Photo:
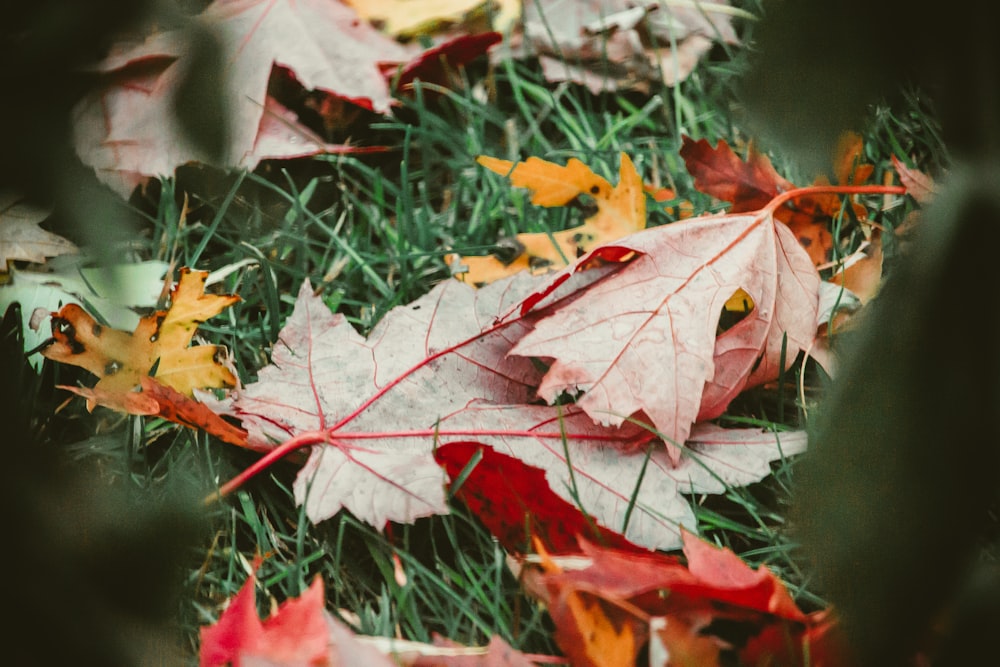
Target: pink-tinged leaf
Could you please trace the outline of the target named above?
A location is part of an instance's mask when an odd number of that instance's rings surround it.
[[[546,280],[522,274],[477,290],[457,281],[444,281],[417,302],[392,309],[365,340],[342,316],[333,314],[307,283],[302,286],[295,308],[275,344],[272,362],[227,408],[241,420],[251,446],[257,449],[312,446],[310,458],[295,483],[296,496],[314,522],[322,520],[345,508],[375,527],[447,511],[443,490],[446,480],[431,456],[435,445],[474,440],[542,469],[551,488],[565,500],[576,503],[610,529],[623,532],[628,539],[643,546],[668,549],[680,547],[679,525],[696,526],[692,510],[682,492],[717,485],[693,458],[684,459],[677,467],[650,431],[632,423],[606,428],[576,406],[561,407],[533,404],[542,373],[535,361],[508,353],[530,330],[535,318],[575,306],[574,299],[621,268],[609,267],[570,275],[556,290],[535,300],[539,312],[521,316],[520,304]],[[691,449],[734,469],[719,473],[726,480],[755,480],[765,475],[766,462],[778,456],[773,436],[746,433],[732,436],[739,445],[693,444]],[[764,463],[739,459],[756,443]]]
[[[392,102],[378,63],[385,60],[407,60],[408,50],[359,19],[353,10],[340,3],[327,0],[215,0],[199,18],[220,38],[225,59],[219,82],[231,124],[229,146],[220,161],[226,166],[252,168],[262,159],[307,155],[330,149],[325,143],[304,148],[297,143],[317,143],[301,132],[302,127],[293,121],[291,136],[274,127],[275,117],[266,120],[268,82],[275,67],[287,68],[304,87],[332,94],[368,109],[385,113]],[[185,57],[189,50],[182,32],[155,33],[140,44],[119,44],[95,70],[101,74],[99,84],[82,99],[74,111],[74,144],[82,160],[96,170],[100,178],[118,192],[127,195],[135,185],[152,176],[170,175],[178,165],[209,160],[198,147],[188,141],[173,113],[173,100],[187,66]],[[276,113],[288,128],[287,114]],[[349,150],[341,145],[336,152]]]
[[[680,462],[678,445],[687,441],[693,422],[718,417],[740,391],[778,377],[783,343],[786,366],[791,364],[800,350],[807,349],[814,337],[820,279],[810,259],[786,226],[775,222],[769,208],[753,214],[710,216],[643,231],[592,251],[525,301],[533,305],[575,270],[597,258],[617,259],[630,251],[640,254],[623,268],[579,293],[571,306],[540,314],[533,330],[514,347],[512,354],[553,360],[539,388],[539,395],[551,403],[564,393],[584,392],[576,403],[601,424],[616,425],[642,411],[666,440],[674,462]],[[716,332],[723,305],[741,289],[751,297],[754,308],[737,324],[718,336]]]
[[[255,600],[255,577],[251,576],[214,625],[202,628],[199,667],[221,667],[229,664],[238,667],[256,660],[269,664],[315,666],[327,665],[329,657],[327,619],[324,609],[324,590],[321,578],[317,577],[312,585],[298,598],[288,600],[279,606],[275,614],[263,622],[258,618]]]

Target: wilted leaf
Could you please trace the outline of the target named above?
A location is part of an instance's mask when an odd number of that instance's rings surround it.
[[[0,274],[7,271],[9,261],[20,260],[40,263],[53,256],[76,252],[78,248],[66,239],[46,231],[38,225],[52,213],[47,209],[30,204],[17,195],[6,191],[0,191]]]
[[[97,323],[92,316],[75,303],[68,304],[52,316],[52,342],[41,351],[46,358],[84,368],[100,378],[92,390],[76,390],[88,397],[88,408],[92,409],[97,403],[138,414],[155,414],[158,410],[156,401],[138,390],[144,378],[153,377],[158,382],[187,396],[196,388],[213,387],[236,387],[237,379],[224,363],[225,349],[214,345],[189,346],[198,325],[237,301],[240,297],[210,295],[203,293],[207,272],[182,269],[180,279],[171,292],[170,307],[142,318],[132,333],[109,328]],[[136,401],[145,401],[141,407]]]
[[[645,192],[642,182],[633,164],[626,154],[621,153],[619,184],[613,186],[576,158],[571,158],[565,166],[532,157],[517,163],[481,155],[477,160],[481,165],[501,175],[509,176],[514,187],[523,187],[532,191],[531,203],[541,206],[563,206],[582,196],[591,197],[598,210],[581,225],[571,229],[551,233],[523,233],[516,236],[510,256],[462,257],[447,255],[444,261],[461,266],[455,277],[471,284],[480,286],[521,271],[540,274],[558,270],[600,244],[617,239],[644,228],[646,224]]]

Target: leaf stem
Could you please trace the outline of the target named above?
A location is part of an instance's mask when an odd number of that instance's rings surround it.
[[[817,194],[895,194],[904,195],[908,192],[905,186],[870,185],[860,186],[848,186],[823,185],[819,186],[810,186],[792,189],[777,195],[761,210],[771,212],[789,201],[802,196]]]

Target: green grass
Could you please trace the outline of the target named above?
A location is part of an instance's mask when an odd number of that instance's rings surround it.
[[[450,275],[441,257],[447,252],[487,253],[504,237],[527,231],[555,231],[581,222],[579,210],[531,207],[527,195],[474,163],[479,153],[520,160],[532,155],[559,162],[575,156],[615,183],[620,150],[629,153],[645,180],[671,186],[703,212],[719,207],[695,191],[678,155],[682,135],[745,145],[733,88],[747,55],[739,46],[716,50],[684,83],[649,94],[592,95],[577,85],[549,85],[534,62],[508,62],[490,71],[480,65],[466,73],[466,86],[456,90],[421,88],[390,118],[363,117],[343,134],[391,147],[387,153],[265,164],[253,174],[235,175],[188,167],[130,202],[145,217],[147,234],[132,247],[134,255],[227,274],[214,289],[240,294],[242,301],[202,327],[199,335],[230,348],[243,383],[250,383],[265,364],[302,280],[309,278],[332,310],[342,313],[364,334],[394,306],[410,302]],[[263,555],[258,592],[262,607],[301,593],[318,574],[325,582],[329,605],[362,632],[429,641],[436,632],[463,643],[479,644],[498,633],[516,647],[536,653],[556,652],[546,614],[522,593],[494,539],[457,503],[449,516],[431,518],[381,534],[345,514],[313,526],[291,498],[296,465],[279,465],[207,511],[210,528],[190,551],[177,616],[192,656],[196,653],[198,627],[215,621],[223,603],[243,585],[255,555]],[[79,441],[71,450],[78,458],[101,462],[106,473],[144,489],[165,488],[171,477],[182,476],[205,489],[227,480],[255,459],[255,455],[165,422],[119,417],[99,409],[92,417],[73,405],[50,419],[54,434]],[[737,551],[750,564],[766,564],[786,580],[804,608],[823,606],[783,519],[794,487],[794,461],[782,461],[765,482],[714,497],[696,498],[697,517],[706,536]],[[873,181],[880,182],[893,152],[933,171],[946,163],[931,112],[914,92],[894,108],[876,108],[864,132],[868,159],[878,166]],[[797,366],[777,389],[758,389],[745,394],[730,408],[731,417],[787,426],[806,426],[808,409],[820,396],[824,376],[814,368]],[[798,184],[812,181],[779,155],[772,155],[779,171]],[[846,219],[839,230],[847,251],[860,241],[856,225]],[[891,229],[903,220],[905,209],[882,212],[876,219]],[[47,368],[44,379],[66,381],[72,370]],[[653,208],[649,224],[672,223],[667,212]],[[394,553],[408,578],[402,586],[394,577]],[[807,395],[799,395],[800,372],[806,372]],[[57,400],[50,394],[38,410],[51,410]],[[747,42],[752,38],[752,21],[740,28]]]

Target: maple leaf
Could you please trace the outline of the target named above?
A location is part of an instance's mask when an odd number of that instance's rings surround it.
[[[760,478],[741,459],[744,448],[691,443],[693,455],[675,464],[647,430],[631,422],[611,429],[600,425],[575,406],[563,407],[532,404],[543,373],[532,359],[509,354],[513,346],[532,328],[536,314],[520,315],[523,299],[538,290],[540,279],[522,273],[478,290],[457,281],[445,281],[414,303],[393,309],[364,340],[342,315],[333,315],[307,282],[301,287],[294,311],[279,336],[270,365],[260,371],[259,380],[225,403],[225,410],[242,421],[251,447],[274,450],[222,489],[224,493],[294,449],[311,446],[310,458],[295,480],[295,497],[313,521],[324,520],[344,508],[375,527],[448,511],[443,489],[447,479],[432,457],[435,445],[474,440],[544,470],[551,487],[566,500],[576,499],[601,525],[619,529],[632,507],[625,537],[643,546],[669,548],[679,545],[678,524],[695,526],[692,509],[682,494],[709,487],[710,476],[695,459],[701,451],[731,479]],[[598,281],[616,266],[579,273],[561,284],[567,294],[548,296],[538,312],[572,305],[576,290]],[[767,461],[781,456],[775,436],[744,429],[735,435]],[[792,453],[795,436],[781,436],[782,446]]]
[[[644,228],[646,224],[646,204],[643,184],[633,164],[626,154],[621,153],[619,183],[614,187],[577,158],[572,158],[563,166],[533,156],[518,164],[487,156],[477,158],[478,163],[496,173],[510,177],[512,186],[530,189],[532,204],[546,207],[563,206],[583,195],[591,197],[598,210],[582,224],[567,230],[551,233],[519,233],[513,242],[516,249],[514,256],[501,259],[495,256],[479,257],[445,255],[446,263],[462,265],[456,277],[471,284],[479,286],[524,270],[539,274],[557,270],[600,244],[617,239]]]
[[[695,141],[685,135],[680,153],[697,189],[732,204],[730,212],[735,213],[759,210],[778,195],[797,187],[777,173],[769,159],[750,144],[746,161],[739,158],[724,141],[719,141],[714,149],[705,139]],[[816,266],[827,263],[834,241],[828,229],[828,221],[840,213],[841,199],[834,193],[814,191],[807,193],[775,210],[775,217],[788,225],[808,252]],[[872,165],[861,164],[862,138],[855,133],[843,133],[833,159],[835,175],[840,185],[858,185],[869,178],[874,169]],[[866,209],[861,204],[853,204],[855,214],[860,220],[867,217]],[[830,185],[824,176],[815,181],[816,186]]]
[[[354,151],[354,147],[329,145],[301,126],[290,113],[267,96],[268,82],[275,67],[286,68],[306,89],[323,91],[379,113],[389,110],[390,94],[379,67],[379,61],[406,61],[409,51],[359,19],[354,11],[340,3],[321,0],[216,0],[198,17],[221,41],[225,67],[219,74],[221,93],[231,119],[230,140],[220,161],[224,166],[252,168],[262,159],[304,156],[324,152]],[[173,174],[174,167],[191,162],[215,162],[185,137],[173,112],[173,101],[183,79],[189,51],[183,31],[154,32],[141,43],[119,43],[96,68],[101,82],[74,108],[74,142],[81,159],[96,170],[99,178],[124,196],[148,177]]]
[[[719,416],[737,394],[747,388],[779,377],[782,357],[789,366],[799,351],[808,349],[815,335],[820,280],[811,260],[788,228],[773,218],[778,199],[756,213],[705,217],[643,231],[595,250],[558,275],[528,303],[554,289],[574,271],[598,258],[612,261],[633,254],[638,255],[619,270],[577,295],[571,308],[557,310],[534,321],[532,330],[513,347],[513,354],[553,360],[537,392],[550,403],[562,395],[582,393],[576,404],[602,424],[616,425],[641,411],[666,441],[674,462],[680,461],[679,445],[687,441],[692,423]],[[716,336],[720,312],[739,289],[751,297],[752,309],[738,324]]]
[[[51,316],[52,339],[42,351],[43,357],[81,367],[100,379],[93,388],[63,387],[87,398],[91,410],[98,404],[134,414],[157,414],[190,426],[201,426],[234,444],[244,444],[244,433],[189,399],[195,388],[236,387],[237,379],[223,362],[225,351],[221,346],[207,345],[189,346],[198,325],[238,300],[237,296],[205,295],[203,289],[208,273],[182,269],[177,284],[171,291],[169,308],[143,317],[131,333],[103,326],[81,307],[73,302]]]
[[[78,248],[66,239],[42,229],[39,224],[50,216],[51,211],[24,201],[20,196],[8,191],[0,191],[0,273],[6,272],[10,261],[21,260],[40,263],[53,256],[76,252]]]
[[[453,442],[439,447],[434,451],[435,460],[444,466],[450,478],[463,480],[460,488],[450,488],[486,526],[509,553],[526,553],[534,536],[547,551],[563,554],[579,551],[578,538],[582,536],[622,549],[646,550],[631,543],[619,534],[595,523],[592,517],[588,516],[553,492],[546,481],[545,472],[518,459],[474,442]]]
[[[256,578],[252,574],[229,604],[216,623],[201,629],[199,667],[239,666],[249,659],[264,659],[279,665],[327,665],[329,656],[327,620],[324,610],[324,590],[322,578],[317,575],[312,584],[299,598],[290,599],[280,605],[274,614],[263,622],[258,617],[255,596]],[[384,664],[393,664],[386,659]]]
[[[740,665],[840,665],[834,659],[841,645],[831,617],[825,612],[806,614],[799,609],[782,582],[763,565],[755,571],[729,550],[716,547],[684,531],[683,547],[686,563],[675,557],[659,553],[637,553],[581,542],[584,558],[575,557],[572,567],[561,567],[564,558],[543,556],[540,569],[528,568],[523,575],[528,590],[545,603],[556,626],[556,640],[574,665],[633,664],[634,660],[604,663],[601,645],[615,646],[626,658],[649,641],[651,664],[722,665],[739,658]],[[803,643],[809,643],[808,659],[803,656]],[[733,632],[715,633],[719,627],[727,627]],[[655,662],[658,653],[671,661]],[[698,662],[685,663],[684,657]]]

